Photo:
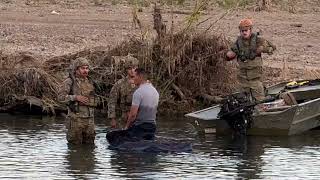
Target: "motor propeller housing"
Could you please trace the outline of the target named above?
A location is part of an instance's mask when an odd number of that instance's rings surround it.
[[[251,96],[246,93],[239,93],[237,94],[233,94],[226,97],[222,104],[221,109],[218,115],[220,119],[222,119],[226,121],[230,127],[236,134],[241,135],[245,135],[247,134],[247,130],[252,127],[253,119],[252,117],[254,109],[255,103],[251,100]]]

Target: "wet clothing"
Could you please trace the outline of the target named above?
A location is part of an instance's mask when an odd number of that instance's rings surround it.
[[[156,123],[156,119],[157,109],[159,101],[159,94],[156,89],[155,89],[151,83],[145,83],[140,85],[138,89],[134,92],[133,97],[132,104],[133,106],[137,106],[139,107],[137,116],[135,121],[134,124],[137,125],[144,123],[149,123],[154,124]]]
[[[67,134],[67,141],[73,144],[93,144],[95,139],[95,134],[96,136],[95,129],[94,118],[89,117],[87,118],[82,118],[74,116],[67,116],[66,122]]]
[[[151,152],[155,153],[162,152],[192,152],[192,147],[191,143],[174,142],[165,140],[166,141],[155,141],[156,123],[156,115],[158,104],[159,98],[159,94],[155,88],[149,83],[144,83],[134,92],[133,96],[132,105],[139,106],[137,117],[132,126],[125,130],[112,130],[106,133],[106,137],[109,143],[109,147],[115,150],[123,151],[136,152]]]
[[[263,71],[262,68],[263,64],[261,54],[257,54],[256,52],[259,47],[262,51],[262,53],[266,53],[271,54],[275,50],[275,46],[274,46],[268,41],[263,38],[258,36],[258,35],[253,33],[250,39],[246,40],[239,37],[238,38],[231,48],[232,51],[236,53],[240,69],[239,71],[238,78],[240,85],[240,89],[251,94],[257,100],[263,100],[265,96],[264,89],[262,82]]]
[[[143,140],[154,140],[155,138],[156,127],[155,124],[149,123],[142,123],[144,124],[137,125],[133,125],[129,128],[125,130],[113,130],[107,133],[106,137],[110,145],[115,146],[121,145],[122,144],[126,142],[137,142]]]
[[[133,92],[137,89],[129,82],[129,77],[124,77],[115,83],[115,84],[112,88],[109,96],[108,109],[108,118],[111,119],[116,118],[118,124],[120,124],[120,127],[124,127],[126,125],[127,115],[127,114],[130,110],[132,100],[132,96]]]
[[[88,79],[76,78],[72,79],[68,77],[63,83],[61,87],[60,87],[58,99],[59,101],[68,105],[68,112],[66,125],[67,129],[67,138],[68,142],[75,144],[94,143],[95,136],[94,117],[94,108],[96,104],[94,96],[94,87],[92,82]],[[88,104],[81,104],[80,102],[76,102],[75,99],[76,95],[80,95],[88,97],[90,101]]]
[[[114,130],[107,132],[106,137],[109,143],[110,148],[115,150],[133,152],[150,152],[154,153],[167,152],[192,152],[192,144],[188,142],[181,142],[181,140],[175,141],[171,139],[170,140],[166,139],[160,139],[154,140],[154,136],[149,136],[144,130],[152,130],[152,126],[146,126],[141,124],[139,128],[133,127],[126,130]],[[128,135],[132,133],[140,136],[140,138],[135,137]],[[143,134],[145,138],[141,138]]]
[[[129,128],[127,130],[130,137],[132,137],[136,138],[140,140],[154,140],[155,136],[156,129],[156,125],[153,123],[141,123],[143,124],[135,125],[135,124]]]

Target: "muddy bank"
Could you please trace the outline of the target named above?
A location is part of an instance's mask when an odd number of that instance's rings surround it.
[[[45,60],[41,60],[27,53],[20,53],[16,55],[3,55],[1,67],[6,70],[1,72],[2,78],[0,83],[5,84],[0,90],[0,95],[2,110],[5,111],[7,107],[11,112],[15,108],[14,104],[26,103],[41,106],[45,112],[51,113],[64,108],[57,100],[57,92],[60,84],[68,75],[68,69],[71,61],[79,57],[85,57],[93,64],[90,76],[94,79],[99,86],[98,96],[107,102],[109,92],[112,86],[124,73],[123,65],[128,57],[133,57],[139,60],[141,67],[145,68],[150,75],[150,80],[157,88],[160,93],[161,98],[160,103],[160,109],[169,109],[175,111],[187,111],[196,106],[198,101],[207,97],[225,95],[231,92],[235,89],[236,79],[236,69],[234,64],[224,61],[224,53],[228,48],[229,42],[224,37],[213,34],[197,34],[190,30],[184,30],[177,33],[170,32],[163,21],[159,8],[155,7],[154,12],[154,28],[157,32],[156,38],[144,39],[133,38],[123,42],[113,48],[109,49],[105,47],[98,47],[64,55],[50,58]],[[120,57],[124,59],[122,62],[117,62],[115,57]]]
[[[317,12],[296,15],[285,12],[255,12],[241,11],[230,14],[215,24],[210,31],[201,34],[214,20],[219,18],[224,11],[220,9],[213,11],[204,11],[199,21],[209,19],[201,24],[193,31],[181,31],[185,25],[185,18],[189,16],[192,8],[186,13],[170,13],[170,7],[165,12],[162,18],[167,27],[166,34],[160,37],[154,29],[153,9],[147,7],[137,14],[143,28],[134,27],[132,16],[132,7],[120,5],[113,6],[109,5],[103,6],[84,5],[81,0],[79,6],[60,4],[34,4],[17,6],[13,3],[8,3],[1,18],[3,52],[1,56],[1,66],[4,70],[1,74],[1,106],[2,110],[10,108],[22,101],[26,104],[37,101],[47,111],[63,108],[56,100],[57,86],[67,75],[67,69],[71,60],[77,57],[87,57],[94,65],[91,75],[101,84],[103,91],[100,95],[107,99],[108,92],[115,81],[120,78],[123,70],[120,65],[116,64],[111,56],[126,56],[130,54],[139,60],[141,65],[151,73],[151,80],[161,93],[162,100],[160,109],[166,108],[182,112],[202,106],[210,105],[215,97],[234,91],[237,83],[235,79],[237,63],[221,61],[221,52],[227,48],[231,39],[235,38],[237,33],[235,25],[242,16],[254,16],[257,23],[257,28],[263,30],[263,35],[272,39],[279,48],[274,56],[264,57],[265,63],[265,83],[269,85],[286,80],[297,79],[313,79],[319,77],[318,49],[319,33]],[[21,9],[18,14],[14,9]],[[21,50],[25,53],[14,53]],[[300,26],[293,26],[296,24],[303,24]],[[174,23],[170,23],[173,17]]]

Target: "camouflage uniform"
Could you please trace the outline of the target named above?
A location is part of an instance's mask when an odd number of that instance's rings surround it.
[[[116,82],[112,88],[110,92],[108,106],[108,117],[110,120],[115,119],[117,122],[118,126],[123,127],[125,127],[127,118],[127,115],[130,110],[132,99],[133,92],[134,92],[136,88],[134,87],[133,83],[130,83],[129,78],[130,77],[126,76]],[[130,54],[126,55],[128,56],[113,56],[114,62],[117,65],[122,65],[123,68],[128,71],[130,69],[138,66],[139,62],[137,59]]]
[[[115,83],[115,84],[112,88],[109,96],[108,109],[108,118],[111,119],[115,118],[120,126],[120,127],[124,127],[126,125],[127,115],[127,114],[130,110],[132,99],[133,92],[134,92],[136,88],[135,88],[133,84],[129,82],[129,77],[124,77]]]
[[[93,94],[94,94],[94,87],[92,82],[87,78],[86,79],[75,77],[68,77],[63,83],[59,91],[59,98],[58,96],[59,101],[68,105],[68,114],[66,119],[67,137],[68,142],[75,144],[83,144],[87,143],[91,144],[94,143],[95,136],[94,113],[94,108],[96,104]],[[89,104],[82,104],[79,102],[75,101],[76,95],[80,95],[88,97],[90,101]],[[79,63],[79,66],[75,65],[74,64],[73,73],[77,67],[81,66],[81,61],[86,64],[86,59],[80,58],[76,60],[75,64]]]
[[[263,47],[262,53],[266,53],[271,54],[275,50],[275,46],[274,46],[269,42],[263,38],[252,32],[251,38],[247,40],[243,39],[239,37],[232,47],[231,50],[237,54],[238,64],[239,62],[240,71],[238,75],[238,79],[240,84],[241,91],[246,91],[244,92],[252,93],[252,96],[257,100],[263,100],[265,96],[264,89],[262,82],[262,78],[263,72],[262,68],[263,64],[261,55],[256,55],[256,51],[258,47]]]

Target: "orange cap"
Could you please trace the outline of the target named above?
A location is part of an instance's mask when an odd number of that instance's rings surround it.
[[[247,28],[251,28],[253,25],[253,21],[251,19],[245,18],[247,19],[242,19],[239,23],[239,29]]]

